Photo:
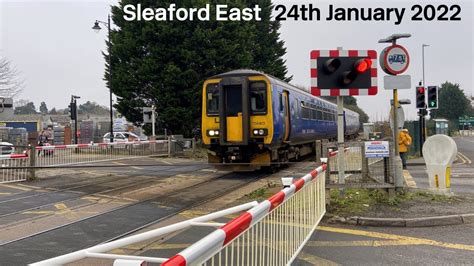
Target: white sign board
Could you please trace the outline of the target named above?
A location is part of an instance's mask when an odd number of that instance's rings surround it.
[[[384,89],[388,90],[401,89],[410,89],[411,87],[411,76],[409,75],[399,75],[395,76],[391,75],[386,75],[388,76],[384,76]]]
[[[408,67],[410,62],[410,58],[407,50],[403,46],[397,45],[393,45],[384,49],[380,55],[380,64],[382,69],[388,74],[392,75],[396,75],[401,74],[406,71]]]
[[[389,157],[390,155],[389,146],[389,142],[387,141],[369,141],[365,142],[365,157],[368,158],[380,158]]]

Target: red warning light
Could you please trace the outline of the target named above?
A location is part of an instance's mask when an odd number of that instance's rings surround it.
[[[369,58],[364,58],[366,59],[362,59],[356,62],[355,66],[356,70],[359,74],[361,74],[365,72],[370,69],[372,64],[372,60]]]
[[[423,87],[418,87],[418,92],[421,94],[425,93],[425,88]]]

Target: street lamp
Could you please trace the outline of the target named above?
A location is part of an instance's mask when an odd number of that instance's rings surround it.
[[[424,58],[424,49],[425,47],[429,47],[431,45],[423,44],[422,45],[422,67],[423,83],[423,87],[425,87],[425,66],[424,61],[425,63]]]
[[[107,59],[108,60],[109,68],[109,75],[108,73],[109,79],[109,88],[110,112],[110,142],[114,142],[113,129],[113,111],[112,90],[111,79],[112,71],[110,49],[111,42],[110,38],[111,32],[111,24],[110,13],[108,16],[108,20],[109,21],[105,22],[98,20],[96,20],[92,28],[97,34],[101,29],[100,24],[107,26],[108,30],[108,35],[109,51]]]

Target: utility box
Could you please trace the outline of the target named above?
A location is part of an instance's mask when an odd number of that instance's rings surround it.
[[[434,119],[435,123],[436,134],[447,135],[449,135],[449,131],[448,120],[444,119]]]

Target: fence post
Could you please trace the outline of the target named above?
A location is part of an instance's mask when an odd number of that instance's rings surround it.
[[[196,152],[196,143],[197,145],[196,140],[193,136],[192,141],[192,148],[193,156]]]
[[[362,164],[361,171],[362,169],[361,175],[362,173],[362,178],[363,182],[367,182],[369,181],[368,164],[368,158],[365,157],[365,143],[363,142],[359,145],[361,145],[361,160]]]
[[[31,167],[29,170],[29,175],[28,180],[34,180],[36,179],[35,170],[37,169],[33,168],[36,166],[36,151],[35,146],[30,144],[28,148],[29,148],[29,152],[30,152],[29,156],[30,160],[29,159],[30,163],[29,166]]]
[[[316,158],[315,156],[316,162],[320,162],[320,161],[322,154],[322,144],[321,140],[316,140],[315,145],[315,150]]]
[[[171,157],[171,138],[172,137],[168,136],[168,157]]]

